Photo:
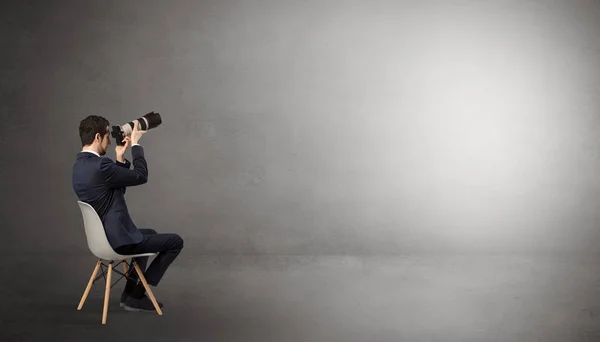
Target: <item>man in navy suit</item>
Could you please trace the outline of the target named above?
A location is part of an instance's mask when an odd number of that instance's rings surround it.
[[[104,156],[111,143],[109,133],[110,122],[101,116],[90,115],[80,122],[79,131],[82,144],[82,151],[78,153],[72,171],[72,186],[80,201],[90,204],[97,212],[102,221],[109,243],[116,252],[123,255],[150,253],[159,253],[146,270],[148,257],[136,258],[149,285],[157,286],[169,266],[176,258],[183,248],[183,240],[179,235],[167,233],[161,234],[152,229],[141,229],[136,226],[129,215],[124,195],[127,187],[145,184],[148,180],[148,169],[143,147],[139,143],[139,138],[148,131],[139,130],[139,122],[135,120],[133,132],[123,140],[124,145],[117,145],[115,149],[117,161],[113,162],[110,158]],[[134,280],[128,279],[121,297],[121,306],[130,311],[156,311],[151,301],[146,295],[144,286],[139,280],[134,270],[130,275]],[[124,153],[131,143],[132,163],[124,158]]]

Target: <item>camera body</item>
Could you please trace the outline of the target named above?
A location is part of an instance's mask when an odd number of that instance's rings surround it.
[[[124,145],[123,140],[125,137],[130,136],[133,130],[134,126],[134,122],[132,121],[120,126],[112,126],[111,135],[115,140],[117,145],[121,146]],[[152,129],[160,125],[162,121],[160,114],[153,111],[137,119],[139,123],[139,130],[147,130]]]

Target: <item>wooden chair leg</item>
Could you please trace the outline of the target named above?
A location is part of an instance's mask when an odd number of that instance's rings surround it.
[[[94,280],[97,274],[101,264],[101,260],[98,260],[98,261],[90,278],[86,288],[78,306],[77,310],[81,310],[90,291]]]
[[[122,261],[123,266],[125,275],[127,275],[129,269],[126,258],[125,260]]]
[[[153,304],[156,310],[159,315],[162,315],[162,312],[150,288],[147,282],[141,269],[138,264],[134,259],[132,262],[135,269],[137,273],[139,278],[142,282],[145,288],[147,293]]]
[[[113,265],[111,261],[108,266],[108,270],[106,278],[106,284],[105,291],[104,304],[102,320],[102,324],[106,324],[108,308],[110,293],[111,283],[112,267]]]

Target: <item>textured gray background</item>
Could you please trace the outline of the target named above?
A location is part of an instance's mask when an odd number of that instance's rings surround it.
[[[0,335],[21,340],[49,338],[99,340],[122,338],[136,324],[139,340],[284,341],[563,341],[600,339],[599,267],[600,135],[600,3],[596,1],[187,1],[22,1],[2,2],[2,33],[0,114],[2,265]],[[102,115],[120,125],[153,110],[163,114],[163,125],[142,137],[149,166],[149,184],[127,190],[128,204],[136,225],[183,235],[187,246],[155,293],[165,304],[165,316],[124,314],[117,306],[121,285],[116,285],[107,326],[100,326],[103,286],[97,283],[82,313],[74,310],[95,262],[86,245],[79,209],[70,183],[71,167],[79,148],[78,122],[89,113]],[[114,158],[114,143],[107,154]]]

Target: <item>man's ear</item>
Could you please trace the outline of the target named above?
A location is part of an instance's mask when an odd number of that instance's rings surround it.
[[[98,142],[101,142],[101,138],[99,133],[96,133],[94,139],[94,140],[98,140]]]

